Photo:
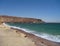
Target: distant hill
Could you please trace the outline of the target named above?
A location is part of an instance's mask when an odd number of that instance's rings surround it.
[[[20,17],[10,16],[2,15],[4,16],[0,15],[0,22],[15,22],[26,23],[43,23],[45,22],[40,19],[32,18],[28,18]]]

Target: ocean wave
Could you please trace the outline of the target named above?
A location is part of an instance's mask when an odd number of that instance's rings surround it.
[[[13,26],[9,25],[5,23],[2,23],[5,25],[13,28],[20,29],[26,32],[31,33],[39,37],[52,41],[56,42],[60,42],[60,35],[53,35],[46,33],[44,33],[40,32],[40,33],[35,31],[24,28]]]

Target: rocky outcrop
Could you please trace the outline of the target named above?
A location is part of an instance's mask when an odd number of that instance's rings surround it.
[[[43,21],[41,19],[29,18],[18,17],[8,16],[0,16],[0,22],[15,22],[26,23],[43,23]]]

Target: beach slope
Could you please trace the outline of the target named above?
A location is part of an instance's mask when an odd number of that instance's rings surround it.
[[[60,44],[52,42],[53,41],[49,41],[45,39],[41,38],[29,33],[25,32],[22,30],[12,28],[3,24],[1,24],[0,27],[0,46],[59,46]]]

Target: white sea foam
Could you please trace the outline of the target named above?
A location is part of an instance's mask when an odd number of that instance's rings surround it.
[[[43,33],[39,33],[41,34],[36,34],[34,35],[38,36],[42,38],[46,38],[44,39],[50,40],[56,42],[60,42],[60,35],[54,35]]]
[[[60,35],[53,35],[45,33],[40,33],[42,32],[39,33],[35,31],[24,28],[17,27],[15,26],[11,26],[7,24],[3,23],[4,25],[14,28],[20,29],[26,32],[31,33],[39,37],[49,40],[56,42],[60,42]]]

